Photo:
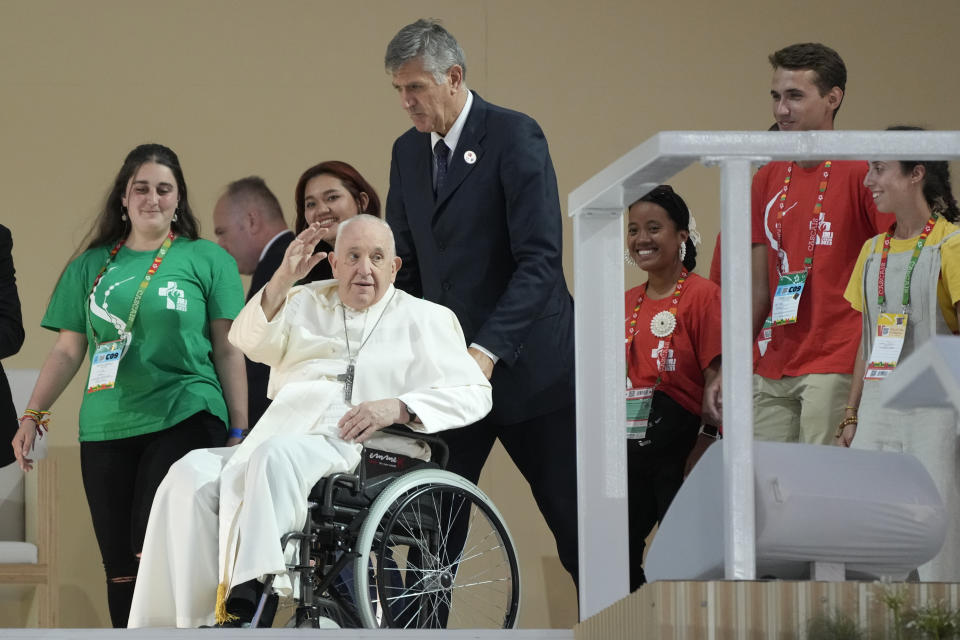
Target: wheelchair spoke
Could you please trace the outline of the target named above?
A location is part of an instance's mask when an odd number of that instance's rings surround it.
[[[445,552],[448,548],[448,542],[449,534],[455,530],[455,526],[454,523],[458,521],[464,505],[469,503],[461,497],[458,497],[459,503],[455,511],[452,507],[449,510],[449,515],[446,526],[441,528],[441,547]],[[459,563],[459,556],[462,555],[462,551],[458,555],[457,563]]]
[[[449,589],[452,592],[458,590],[467,589],[478,586],[489,585],[493,585],[499,583],[506,583],[511,581],[511,578],[507,577],[499,578],[485,580],[479,580],[469,583],[455,585]]]
[[[410,615],[411,611],[417,611],[421,609],[420,605],[420,594],[413,594],[404,596],[408,601],[399,612],[399,615],[394,616],[394,619],[407,619],[408,621],[405,627],[413,623],[416,619],[417,615]],[[389,607],[392,600],[396,600],[398,598],[388,599],[387,606]],[[414,605],[417,605],[414,609]]]
[[[469,550],[462,551],[457,560],[457,564],[461,564],[472,559],[483,556],[502,548],[502,543],[496,531],[492,530],[482,538],[474,543]],[[477,548],[492,536],[496,536],[496,545],[483,550],[477,550]]]

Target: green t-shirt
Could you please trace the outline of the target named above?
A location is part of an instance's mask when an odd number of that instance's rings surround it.
[[[115,387],[84,394],[79,417],[79,441],[99,441],[130,437],[166,429],[204,409],[228,422],[227,408],[213,361],[210,320],[235,318],[245,301],[236,262],[226,251],[210,241],[177,237],[143,295],[140,308],[133,323],[131,345],[119,364]],[[111,247],[97,247],[83,253],[68,265],[54,292],[41,326],[53,330],[64,329],[86,334],[91,358],[97,341],[106,342],[119,339],[116,318],[126,324],[136,292],[156,256],[156,251],[137,251],[121,248],[98,285],[91,301],[90,294],[94,280],[107,259]]]

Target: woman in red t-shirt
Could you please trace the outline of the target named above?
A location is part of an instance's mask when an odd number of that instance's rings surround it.
[[[661,185],[630,206],[627,245],[630,259],[648,274],[647,282],[626,292],[625,303],[626,318],[628,487],[631,591],[645,583],[642,562],[645,539],[664,514],[683,481],[687,460],[696,445],[700,450],[716,436],[715,429],[701,429],[701,424],[720,425],[720,363],[721,359],[720,292],[719,286],[691,272],[695,268],[696,247],[691,235],[691,217],[684,200],[668,185]]]

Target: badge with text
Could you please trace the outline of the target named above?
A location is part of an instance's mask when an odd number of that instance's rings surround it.
[[[772,338],[772,327],[773,325],[771,317],[767,317],[761,330],[760,334],[757,339],[757,346],[761,357],[764,355]]]
[[[806,270],[781,275],[777,287],[772,307],[771,317],[773,326],[777,326],[795,323],[797,319],[800,301],[807,277]]]
[[[93,355],[87,389],[87,394],[102,390],[114,388],[119,364],[124,350],[125,340],[121,339],[98,344]]]
[[[881,313],[878,319],[874,338],[874,342],[864,376],[865,380],[881,380],[888,376],[896,367],[902,350],[906,333],[907,321],[907,314],[899,313]]]
[[[626,390],[626,438],[631,439],[644,439],[652,404],[654,388],[650,387]]]

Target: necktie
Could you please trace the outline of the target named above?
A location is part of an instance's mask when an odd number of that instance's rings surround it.
[[[447,177],[448,159],[449,149],[443,139],[439,139],[434,148],[434,152],[437,163],[437,167],[435,195],[439,195],[442,191],[445,182]]]

